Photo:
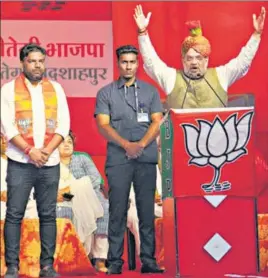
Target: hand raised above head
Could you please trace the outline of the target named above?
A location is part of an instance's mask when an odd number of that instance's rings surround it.
[[[140,32],[146,29],[149,24],[150,19],[151,15],[151,12],[148,13],[146,17],[145,16],[143,12],[142,7],[141,5],[137,5],[135,9],[135,14],[133,16],[137,25],[137,26]]]
[[[266,13],[266,11],[264,7],[262,7],[261,10],[260,14],[257,18],[256,14],[253,14],[253,25],[256,33],[261,34],[263,30],[264,26],[265,19]]]

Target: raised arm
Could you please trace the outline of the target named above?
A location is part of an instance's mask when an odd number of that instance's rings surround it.
[[[264,7],[262,7],[259,17],[254,14],[253,16],[253,20],[254,32],[245,46],[241,50],[238,56],[230,61],[226,64],[222,66],[216,68],[219,79],[225,81],[226,89],[230,86],[236,81],[246,75],[249,69],[258,49],[260,43],[262,31],[263,31],[266,11]]]
[[[173,90],[175,84],[176,76],[176,69],[168,66],[159,58],[151,42],[150,38],[148,34],[147,29],[151,15],[149,12],[146,18],[143,12],[141,5],[137,5],[135,9],[134,19],[137,25],[139,34],[138,39],[139,44],[140,52],[142,56],[144,64],[144,68],[147,74],[159,84],[164,91],[168,94]]]

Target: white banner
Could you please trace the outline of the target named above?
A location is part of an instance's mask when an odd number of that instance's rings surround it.
[[[47,21],[3,20],[1,23],[1,39],[0,43],[1,65],[1,85],[17,77],[21,71],[19,56],[19,50],[26,44],[30,42],[39,44],[47,50],[46,69],[46,77],[52,80],[57,81],[63,86],[68,97],[95,97],[98,90],[105,85],[113,81],[113,56],[112,21]]]

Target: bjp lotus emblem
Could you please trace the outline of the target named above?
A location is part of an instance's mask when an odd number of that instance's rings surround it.
[[[236,113],[231,115],[224,122],[217,116],[212,123],[205,120],[197,120],[199,126],[197,127],[191,124],[182,124],[184,131],[185,142],[187,153],[191,158],[188,163],[196,165],[199,167],[210,166],[214,168],[214,177],[210,183],[201,184],[201,188],[207,193],[229,190],[231,187],[231,183],[227,181],[220,182],[221,172],[222,167],[227,163],[232,163],[248,153],[246,147],[250,137],[251,131],[251,125],[254,112],[251,111],[246,113],[239,119]]]

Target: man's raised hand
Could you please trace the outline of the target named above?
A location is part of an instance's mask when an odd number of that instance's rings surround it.
[[[143,12],[142,7],[141,5],[137,5],[135,9],[135,14],[133,16],[136,22],[137,26],[140,32],[141,31],[145,31],[149,23],[151,15],[151,12],[148,13],[146,17],[145,16]]]
[[[264,26],[265,19],[266,13],[266,11],[264,7],[262,7],[261,10],[261,12],[259,16],[257,18],[256,14],[253,14],[253,25],[256,33],[261,34],[263,30]]]

